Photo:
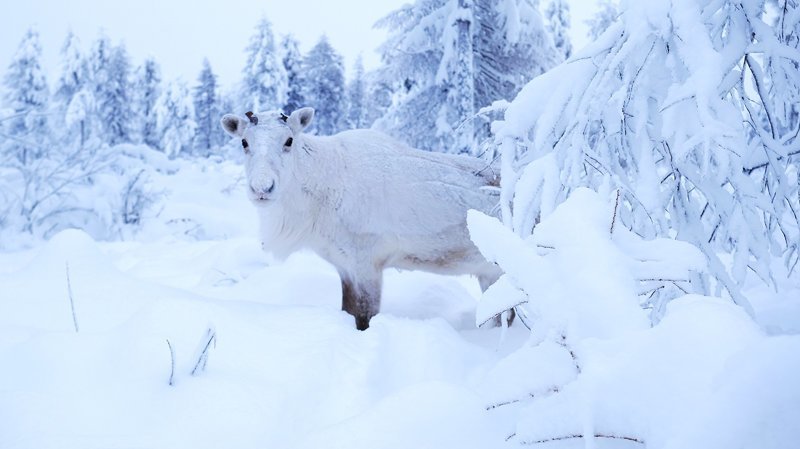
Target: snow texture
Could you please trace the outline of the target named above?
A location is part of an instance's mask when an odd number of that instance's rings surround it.
[[[156,187],[170,192],[163,214],[151,220],[135,242],[97,242],[81,231],[66,230],[34,249],[0,253],[0,427],[3,445],[12,448],[203,447],[402,447],[483,448],[517,443],[590,432],[639,438],[653,448],[705,447],[792,448],[797,438],[800,396],[795,377],[800,335],[786,333],[791,315],[772,323],[774,336],[767,335],[741,309],[724,300],[690,295],[672,302],[659,325],[608,329],[605,338],[590,338],[564,345],[560,338],[530,341],[524,326],[512,326],[498,350],[499,329],[474,329],[473,318],[479,290],[475,280],[387,270],[383,310],[365,333],[354,330],[350,317],[339,309],[339,280],[334,268],[308,253],[297,253],[280,264],[259,250],[252,207],[245,199],[245,183],[230,185],[240,167],[163,159],[150,162],[174,174],[155,177]],[[567,211],[555,210],[550,219],[577,218],[594,196],[585,191]],[[205,371],[191,376],[211,328],[216,334],[216,345],[209,346]],[[599,437],[594,447],[628,447]],[[204,230],[187,234],[176,217]],[[606,209],[597,211],[597,227],[608,225]],[[562,442],[564,447],[585,447],[581,439]],[[80,330],[73,329],[70,295]],[[611,310],[596,317],[602,322],[618,312]],[[784,300],[796,305],[796,296]],[[545,283],[535,293],[546,292]]]

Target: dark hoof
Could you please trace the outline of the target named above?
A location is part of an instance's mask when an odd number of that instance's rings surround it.
[[[356,324],[356,328],[361,331],[366,330],[369,326],[369,318],[365,317],[360,317],[356,316],[355,318]]]

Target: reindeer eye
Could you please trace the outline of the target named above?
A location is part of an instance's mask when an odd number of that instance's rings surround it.
[[[242,139],[242,146],[244,149],[246,154],[247,153],[249,152],[248,148],[249,146],[247,141],[245,140],[247,139]]]
[[[286,147],[288,147],[292,145],[293,143],[293,138],[291,137],[289,137],[286,141],[284,145]]]

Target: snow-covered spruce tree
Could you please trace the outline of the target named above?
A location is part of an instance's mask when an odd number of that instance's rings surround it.
[[[529,0],[509,0],[499,9],[496,2],[488,0],[418,0],[393,12],[378,22],[376,26],[389,29],[389,37],[381,47],[384,66],[380,70],[380,81],[390,85],[397,93],[396,101],[374,126],[420,148],[445,152],[464,151],[456,146],[456,129],[461,136],[473,125],[465,122],[474,120],[474,113],[500,99],[510,100],[528,80],[550,68],[560,59],[545,28],[536,2]],[[467,27],[472,38],[471,45],[457,45],[459,25],[463,31]],[[473,81],[456,85],[459,72],[469,66]],[[473,105],[468,108],[459,102],[453,104],[454,96],[466,98],[471,85]],[[475,142],[480,142],[489,130],[486,126],[475,126]],[[472,55],[459,54],[459,49],[465,52],[471,48]],[[429,131],[431,122],[436,124],[436,130]],[[474,142],[471,148],[479,148]]]
[[[0,178],[5,181],[5,188],[0,189],[0,224],[4,227],[11,227],[30,232],[33,226],[32,208],[36,208],[34,191],[38,181],[36,166],[47,153],[50,138],[47,116],[49,100],[49,92],[45,76],[41,66],[41,48],[38,31],[31,28],[26,31],[3,78],[4,92],[2,114],[0,122]]]
[[[750,271],[768,283],[772,281],[771,258],[783,255],[790,270],[797,262],[798,222],[796,116],[790,112],[797,103],[798,71],[797,30],[766,24],[761,0],[707,2],[700,0],[669,3],[627,2],[618,21],[575,59],[529,82],[506,111],[504,120],[493,124],[502,154],[502,183],[501,206],[505,223],[523,238],[578,186],[598,187],[608,182],[621,193],[615,218],[644,238],[673,237],[696,245],[706,255],[710,277],[698,276],[680,288],[689,291],[726,294],[750,312],[750,306],[738,289]],[[730,253],[730,264],[723,264],[719,253]],[[799,11],[793,6],[786,11],[787,20]]]
[[[73,96],[87,84],[88,80],[88,62],[84,57],[81,51],[79,39],[73,32],[69,31],[60,51],[61,62],[60,73],[54,93],[53,100],[59,110],[63,113],[68,106]]]
[[[347,91],[348,95],[347,110],[346,128],[351,129],[365,128],[369,125],[367,121],[367,100],[366,83],[364,77],[364,69],[361,56],[359,56],[356,61],[352,80],[348,83]]]
[[[564,60],[568,59],[572,53],[572,44],[569,37],[569,32],[571,21],[569,4],[564,0],[550,0],[546,8],[545,13],[547,20],[547,27],[551,34],[556,48],[561,54]]]
[[[159,65],[152,57],[148,57],[135,71],[131,88],[131,95],[133,100],[134,122],[133,131],[134,141],[138,143],[144,143],[154,148],[158,147],[160,138],[157,132],[157,122],[154,108],[157,100],[161,93],[161,78]]]
[[[90,84],[88,62],[81,52],[78,38],[70,30],[61,50],[61,73],[57,82],[54,97],[57,113],[63,121],[58,123],[54,132],[64,144],[76,144],[81,148],[85,147],[89,139],[92,128],[91,120],[96,118],[94,108],[95,103]]]
[[[73,96],[64,114],[64,132],[67,137],[67,142],[76,142],[79,148],[84,148],[88,146],[93,139],[90,133],[93,127],[92,122],[97,119],[96,114],[96,104],[90,89],[85,86]],[[91,146],[96,147],[98,146],[95,141]]]
[[[598,4],[598,9],[592,17],[585,22],[589,26],[588,35],[591,40],[595,40],[604,32],[617,20],[619,13],[617,3],[615,0],[600,0]]]
[[[380,69],[366,72],[364,76],[365,87],[367,92],[365,106],[366,107],[365,116],[366,123],[371,127],[379,118],[385,115],[392,104],[395,91],[395,86],[383,76]]]
[[[104,141],[110,145],[131,141],[130,128],[133,116],[129,82],[130,66],[130,61],[124,45],[113,46],[106,35],[101,35],[94,44],[91,57],[91,72],[94,98],[99,122],[99,134]]]
[[[292,35],[287,35],[282,39],[281,44],[282,63],[287,75],[287,88],[286,101],[283,107],[283,111],[288,114],[306,105],[302,93],[302,56],[299,49],[297,40]]]
[[[347,101],[342,57],[331,46],[326,36],[322,36],[318,42],[305,57],[303,63],[303,95],[306,101],[306,105],[315,108],[315,116],[311,128],[316,130],[318,134],[325,135],[334,134],[342,130],[345,125]]]
[[[256,26],[256,31],[252,36],[246,50],[247,60],[243,73],[242,87],[243,109],[257,111],[280,109],[286,103],[287,85],[287,74],[277,50],[271,24],[266,18],[262,17]]]
[[[192,141],[195,134],[196,124],[193,118],[194,114],[192,100],[189,90],[185,82],[179,81],[173,81],[166,87],[156,103],[155,108],[158,132],[161,137],[159,147],[171,160],[180,155],[187,155],[191,153]]]
[[[47,115],[49,102],[49,91],[45,76],[41,66],[41,48],[38,31],[29,28],[25,34],[4,76],[4,106],[10,110],[11,115],[4,119],[2,147],[0,149],[4,163],[23,166],[28,166],[44,154],[48,145],[49,131]]]
[[[202,69],[198,78],[198,84],[194,89],[193,96],[195,121],[197,125],[194,138],[195,154],[206,155],[210,154],[211,149],[221,144],[223,139],[223,134],[219,125],[219,119],[221,115],[219,104],[217,80],[208,60],[204,59]]]
[[[435,78],[437,84],[443,87],[446,93],[446,102],[440,110],[437,119],[437,129],[441,132],[452,134],[455,142],[449,149],[453,153],[475,154],[474,139],[475,135],[473,119],[475,103],[474,66],[473,60],[474,54],[472,36],[475,32],[472,28],[475,22],[472,0],[458,0],[457,7],[452,10],[446,24],[442,37],[444,48],[441,62]]]
[[[474,0],[475,14],[478,23],[473,47],[475,52],[475,90],[476,110],[489,105],[498,100],[511,100],[523,86],[533,78],[552,68],[560,61],[560,57],[547,30],[538,9],[538,1],[524,0],[510,0],[505,2],[502,9],[498,8],[495,2],[487,0]]]

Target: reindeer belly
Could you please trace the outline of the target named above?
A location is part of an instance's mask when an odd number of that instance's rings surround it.
[[[458,239],[453,239],[454,235],[448,236],[421,237],[412,241],[400,241],[394,252],[385,257],[385,267],[390,267],[411,270],[419,270],[442,274],[467,274],[476,272],[487,263],[472,242],[465,236]]]

